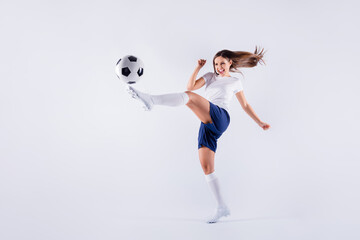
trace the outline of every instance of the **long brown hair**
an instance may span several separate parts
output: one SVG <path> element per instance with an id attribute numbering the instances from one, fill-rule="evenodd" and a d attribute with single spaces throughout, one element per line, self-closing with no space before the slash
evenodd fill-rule
<path id="1" fill-rule="evenodd" d="M 228 61 L 232 60 L 232 64 L 229 71 L 232 72 L 237 72 L 242 74 L 242 72 L 238 70 L 238 68 L 245 67 L 253 67 L 257 66 L 258 63 L 263 64 L 265 64 L 264 60 L 262 59 L 265 53 L 264 49 L 262 47 L 261 52 L 256 46 L 254 53 L 247 52 L 243 51 L 232 51 L 224 49 L 216 53 L 213 59 L 214 74 L 215 73 L 218 75 L 217 71 L 216 73 L 215 64 L 215 59 L 220 56 L 227 59 Z"/>

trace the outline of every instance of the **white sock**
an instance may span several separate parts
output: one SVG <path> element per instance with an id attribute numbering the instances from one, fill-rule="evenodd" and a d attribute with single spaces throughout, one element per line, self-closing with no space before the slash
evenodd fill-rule
<path id="1" fill-rule="evenodd" d="M 189 97 L 187 93 L 183 92 L 184 93 L 175 93 L 159 95 L 149 95 L 152 100 L 153 104 L 156 105 L 176 106 L 186 105 L 185 104 L 189 101 Z"/>
<path id="2" fill-rule="evenodd" d="M 189 100 L 189 97 L 187 93 L 183 92 L 181 93 L 177 93 L 158 95 L 152 95 L 145 93 L 142 92 L 128 85 L 127 90 L 132 96 L 134 98 L 138 99 L 142 101 L 145 108 L 145 110 L 151 110 L 154 104 L 155 105 L 177 106 L 185 105 Z"/>
<path id="3" fill-rule="evenodd" d="M 222 197 L 220 188 L 219 181 L 216 175 L 215 176 L 215 172 L 212 173 L 204 176 L 216 200 L 217 204 L 217 208 L 226 208 L 226 205 Z"/>
<path id="4" fill-rule="evenodd" d="M 207 175 L 205 175 L 206 181 L 207 181 L 212 192 L 216 199 L 217 203 L 217 207 L 214 214 L 205 221 L 208 223 L 215 223 L 222 217 L 228 216 L 230 215 L 230 211 L 224 202 L 221 193 L 220 189 L 219 182 L 215 174 L 215 172 L 212 173 Z"/>
<path id="5" fill-rule="evenodd" d="M 218 178 L 216 177 L 215 172 L 213 172 L 205 176 L 205 178 L 208 183 L 211 190 L 215 197 L 217 203 L 217 207 L 213 216 L 209 217 L 206 221 L 208 223 L 216 223 L 222 217 L 228 216 L 230 215 L 230 211 L 224 202 L 224 201 L 221 195 L 220 187 Z"/>

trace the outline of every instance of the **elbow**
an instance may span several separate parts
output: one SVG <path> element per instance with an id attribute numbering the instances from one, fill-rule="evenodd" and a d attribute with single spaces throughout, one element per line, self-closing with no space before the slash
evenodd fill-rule
<path id="1" fill-rule="evenodd" d="M 242 104 L 243 111 L 244 109 L 246 111 L 247 110 L 249 105 L 246 103 Z"/>

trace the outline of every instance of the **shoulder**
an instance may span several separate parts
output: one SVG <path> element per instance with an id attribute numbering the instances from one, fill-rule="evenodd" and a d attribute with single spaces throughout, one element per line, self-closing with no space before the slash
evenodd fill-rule
<path id="1" fill-rule="evenodd" d="M 239 78 L 235 77 L 234 76 L 233 81 L 234 93 L 236 93 L 243 90 L 243 86 L 241 80 Z"/>
<path id="2" fill-rule="evenodd" d="M 232 79 L 237 80 L 241 80 L 236 76 L 231 76 Z"/>
<path id="3" fill-rule="evenodd" d="M 206 73 L 202 76 L 205 80 L 206 82 L 212 79 L 213 78 L 215 73 L 212 72 L 208 72 Z"/>
<path id="4" fill-rule="evenodd" d="M 212 77 L 216 74 L 212 72 L 208 72 L 204 74 L 204 76 L 211 77 Z"/>
<path id="5" fill-rule="evenodd" d="M 235 84 L 236 83 L 241 83 L 241 81 L 238 77 L 232 76 L 228 79 L 231 83 Z"/>
<path id="6" fill-rule="evenodd" d="M 235 82 L 241 82 L 240 78 L 237 76 L 231 76 L 231 79 Z"/>

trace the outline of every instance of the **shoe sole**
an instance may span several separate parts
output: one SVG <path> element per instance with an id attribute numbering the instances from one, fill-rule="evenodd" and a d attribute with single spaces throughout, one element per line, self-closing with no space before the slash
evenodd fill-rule
<path id="1" fill-rule="evenodd" d="M 206 222 L 210 224 L 217 223 L 220 218 L 229 216 L 230 215 L 230 211 L 227 212 L 216 220 L 217 221 L 208 221 Z"/>

